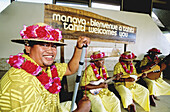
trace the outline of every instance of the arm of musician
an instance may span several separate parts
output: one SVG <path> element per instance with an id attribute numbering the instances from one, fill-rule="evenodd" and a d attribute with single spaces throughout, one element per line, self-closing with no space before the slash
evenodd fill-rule
<path id="1" fill-rule="evenodd" d="M 90 43 L 90 38 L 84 36 L 80 36 L 77 41 L 77 44 L 75 48 L 74 53 L 70 61 L 69 61 L 67 69 L 65 75 L 72 75 L 73 74 L 78 70 L 80 58 L 81 58 L 82 49 L 83 45 L 89 45 Z"/>
<path id="2" fill-rule="evenodd" d="M 85 96 L 78 102 L 77 109 L 73 112 L 89 112 L 91 108 L 91 103 L 88 97 L 86 96 Z"/>
<path id="3" fill-rule="evenodd" d="M 125 82 L 134 82 L 136 80 L 134 78 L 130 77 L 129 78 L 125 78 Z"/>
<path id="4" fill-rule="evenodd" d="M 116 81 L 119 82 L 134 82 L 136 80 L 134 78 L 130 77 L 126 78 L 121 78 L 118 80 Z"/>
<path id="5" fill-rule="evenodd" d="M 139 78 L 138 76 L 138 79 L 147 77 L 147 73 L 143 73 Z"/>
<path id="6" fill-rule="evenodd" d="M 108 88 L 108 84 L 104 83 L 100 83 L 99 85 L 95 85 L 89 84 L 85 86 L 87 87 L 82 86 L 81 88 L 84 90 L 87 89 L 88 90 L 100 88 Z"/>
<path id="7" fill-rule="evenodd" d="M 167 65 L 166 66 L 165 62 L 164 62 L 160 64 L 160 72 L 164 71 L 166 69 Z"/>
<path id="8" fill-rule="evenodd" d="M 154 59 L 153 63 L 154 62 L 156 65 L 162 60 L 158 59 Z"/>
<path id="9" fill-rule="evenodd" d="M 115 81 L 116 81 L 120 80 L 123 74 L 123 72 L 121 72 L 116 74 L 112 77 L 116 77 L 112 80 Z"/>

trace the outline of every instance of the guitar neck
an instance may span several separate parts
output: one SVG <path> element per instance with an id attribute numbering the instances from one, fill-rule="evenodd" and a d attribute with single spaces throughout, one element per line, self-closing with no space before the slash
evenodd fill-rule
<path id="1" fill-rule="evenodd" d="M 106 80 L 105 83 L 108 83 L 112 81 L 112 80 L 116 78 L 116 76 L 115 76 L 111 78 Z"/>

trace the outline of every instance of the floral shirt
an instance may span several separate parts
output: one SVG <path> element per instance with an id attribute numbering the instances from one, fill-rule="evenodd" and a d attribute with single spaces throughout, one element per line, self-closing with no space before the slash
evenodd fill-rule
<path id="1" fill-rule="evenodd" d="M 10 111 L 19 112 L 58 112 L 62 111 L 60 106 L 59 95 L 60 94 L 53 94 L 46 90 L 39 80 L 34 76 L 28 73 L 24 70 L 23 69 L 19 69 L 12 67 L 2 78 L 0 81 L 0 111 L 6 112 Z M 56 65 L 59 77 L 61 80 L 65 73 L 67 68 L 67 64 L 65 63 L 55 63 L 55 65 Z M 30 60 L 36 64 L 30 57 L 24 54 L 23 53 L 23 57 L 24 57 L 28 60 Z M 46 72 L 48 75 L 49 76 L 51 77 L 51 71 L 49 67 Z"/>

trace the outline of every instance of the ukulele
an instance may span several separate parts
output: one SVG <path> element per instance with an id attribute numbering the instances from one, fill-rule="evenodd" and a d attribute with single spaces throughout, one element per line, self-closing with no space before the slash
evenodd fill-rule
<path id="1" fill-rule="evenodd" d="M 99 85 L 101 83 L 107 83 L 107 84 L 116 78 L 116 76 L 113 77 L 109 79 L 105 80 L 101 78 L 100 80 L 96 81 L 91 81 L 90 84 L 93 85 Z M 99 94 L 99 92 L 104 88 L 99 88 L 95 89 L 91 89 L 89 90 L 91 94 L 95 95 Z M 123 73 L 120 73 L 120 78 L 122 74 Z"/>

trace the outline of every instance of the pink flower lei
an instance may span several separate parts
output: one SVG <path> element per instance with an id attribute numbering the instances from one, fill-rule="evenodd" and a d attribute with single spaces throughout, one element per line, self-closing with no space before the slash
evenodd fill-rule
<path id="1" fill-rule="evenodd" d="M 124 62 L 120 62 L 126 73 L 131 74 L 133 71 L 133 66 L 131 62 L 130 64 L 130 72 L 125 65 L 125 63 Z"/>
<path id="2" fill-rule="evenodd" d="M 37 78 L 41 83 L 44 87 L 46 89 L 51 93 L 54 94 L 58 94 L 56 93 L 60 92 L 61 86 L 61 82 L 59 76 L 58 78 L 58 74 L 57 69 L 55 65 L 52 65 L 51 68 L 52 78 L 48 76 L 48 74 L 43 71 L 41 67 L 36 65 L 30 61 L 23 57 L 22 56 L 23 53 L 19 53 L 18 55 L 14 55 L 14 56 L 11 55 L 7 61 L 7 63 L 9 63 L 12 67 L 25 70 L 26 72 L 31 74 L 32 75 L 36 76 Z"/>
<path id="3" fill-rule="evenodd" d="M 22 39 L 39 39 L 37 38 L 41 39 L 53 41 L 60 41 L 62 38 L 61 31 L 59 29 L 55 29 L 48 25 L 44 26 L 40 26 L 36 25 L 28 26 L 24 25 L 24 27 L 20 32 L 21 37 L 22 35 Z"/>
<path id="4" fill-rule="evenodd" d="M 98 72 L 97 68 L 96 68 L 94 63 L 91 63 L 91 67 L 92 67 L 95 75 L 97 79 L 101 79 L 102 78 Z M 103 66 L 102 68 L 103 77 L 106 81 L 107 77 L 106 72 L 105 73 L 105 68 Z"/>

